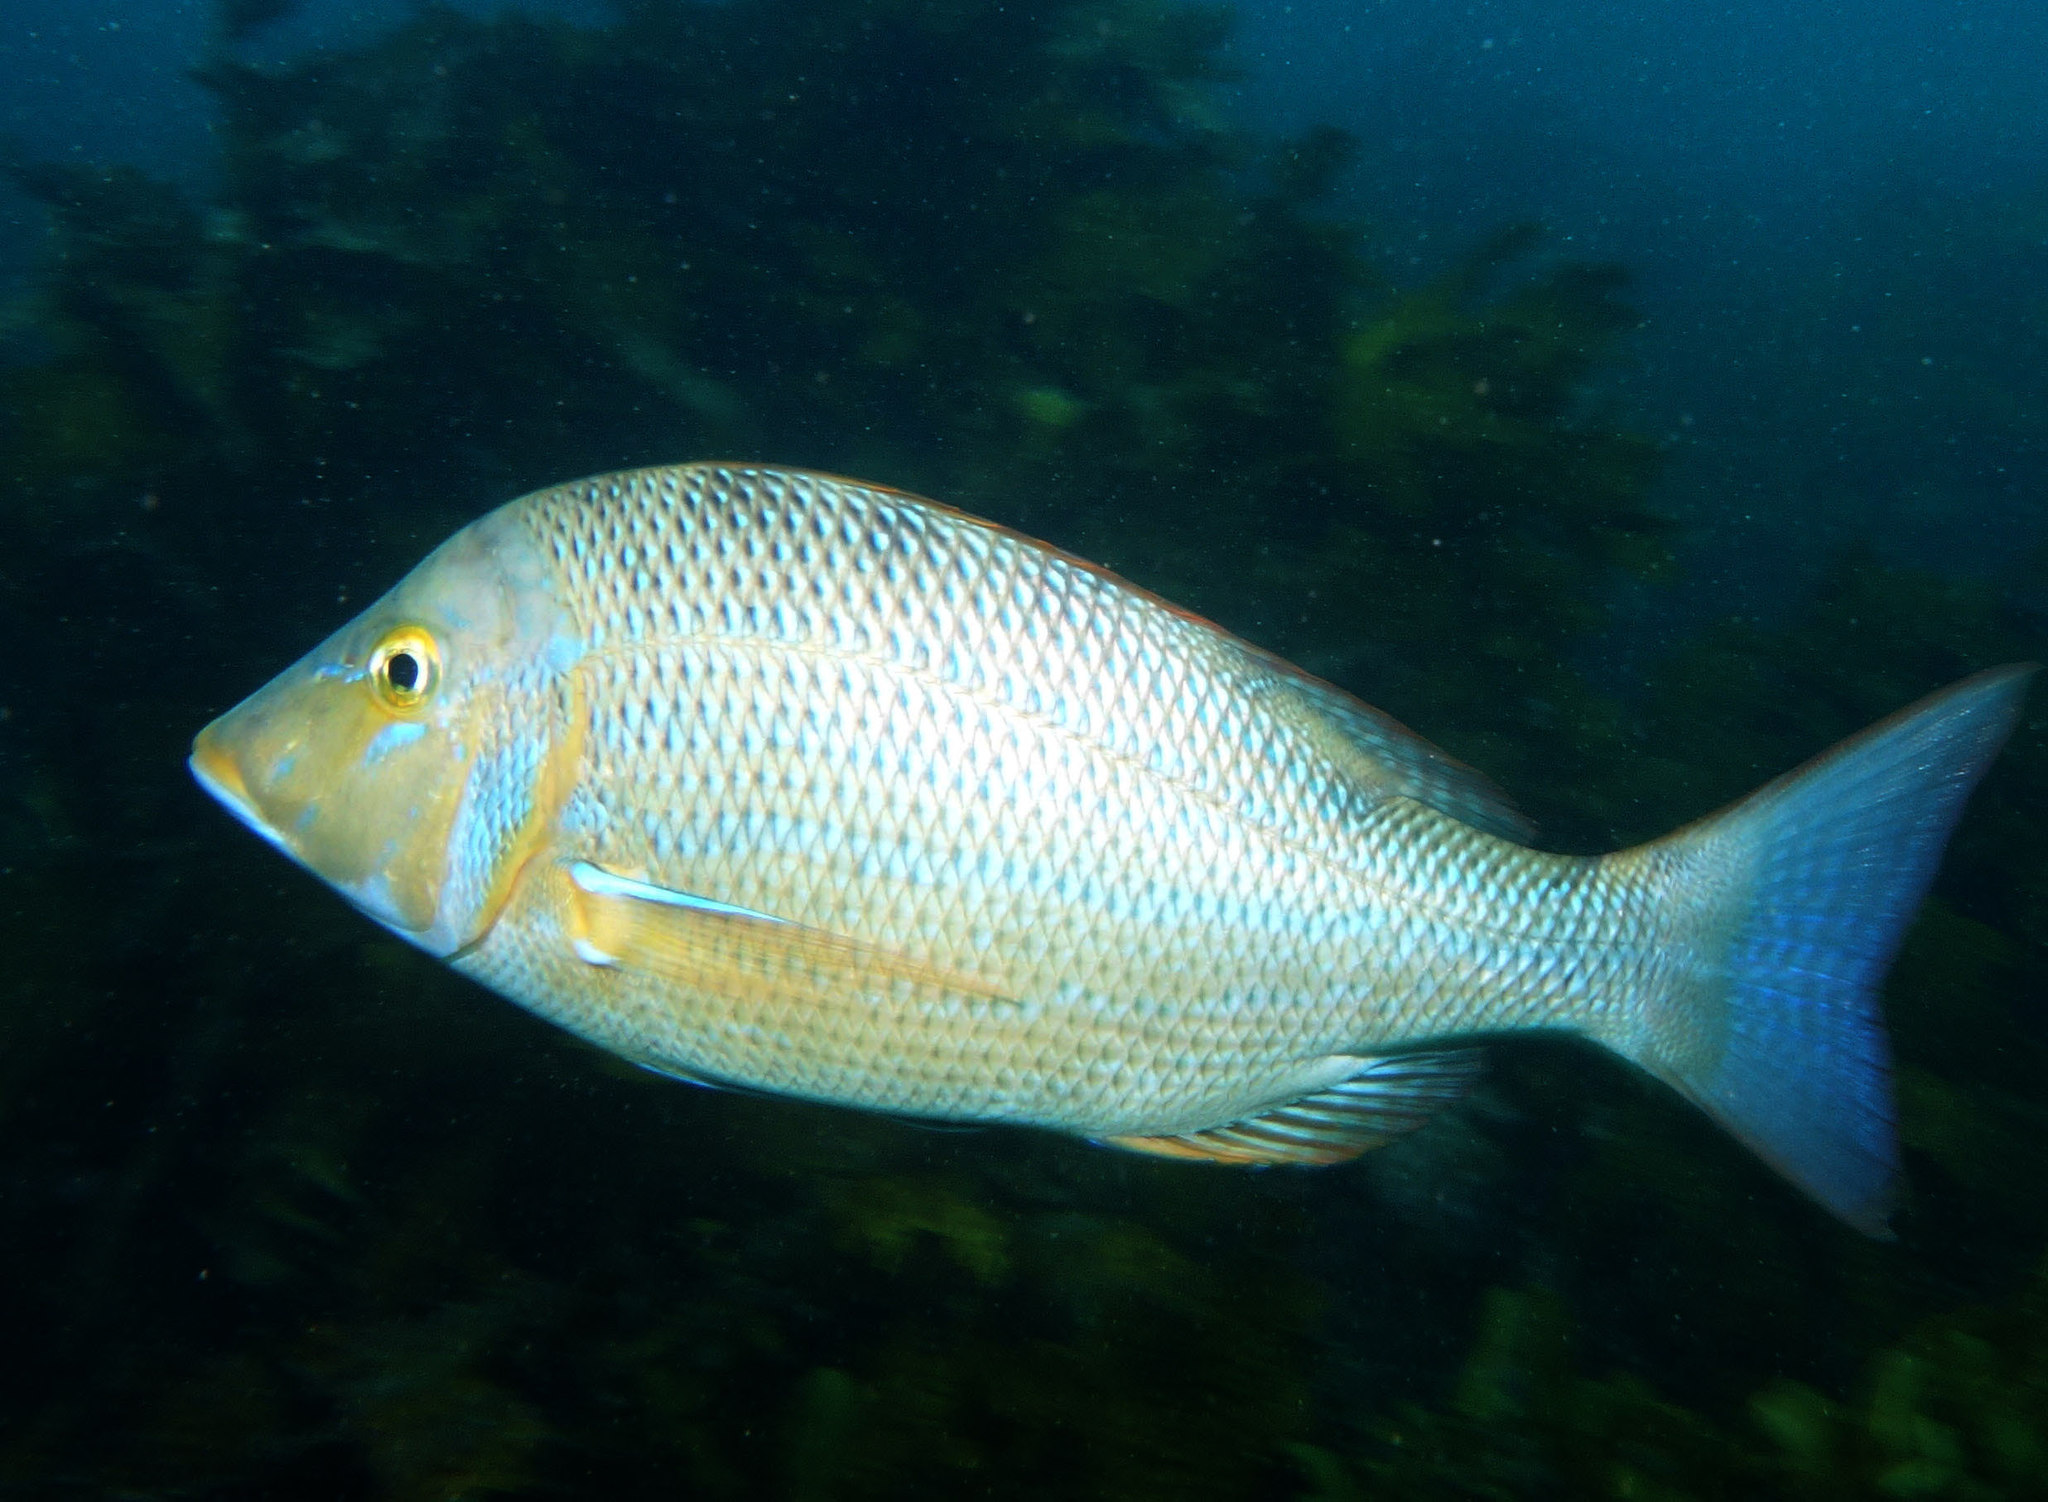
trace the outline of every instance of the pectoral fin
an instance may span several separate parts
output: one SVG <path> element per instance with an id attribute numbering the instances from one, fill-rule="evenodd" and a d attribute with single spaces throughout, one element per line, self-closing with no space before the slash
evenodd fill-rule
<path id="1" fill-rule="evenodd" d="M 864 942 L 747 908 L 624 877 L 579 860 L 565 867 L 569 932 L 577 955 L 589 964 L 643 971 L 677 985 L 760 1002 L 823 1002 L 857 996 L 934 1004 L 970 1002 L 1010 1004 L 1010 999 L 981 979 Z"/>
<path id="2" fill-rule="evenodd" d="M 1098 1139 L 1104 1144 L 1151 1155 L 1242 1165 L 1324 1166 L 1348 1160 L 1422 1126 L 1437 1111 L 1462 1097 L 1480 1070 L 1480 1055 L 1475 1049 L 1357 1058 L 1358 1071 L 1339 1083 L 1254 1116 L 1199 1131 L 1166 1136 L 1123 1136 Z"/>

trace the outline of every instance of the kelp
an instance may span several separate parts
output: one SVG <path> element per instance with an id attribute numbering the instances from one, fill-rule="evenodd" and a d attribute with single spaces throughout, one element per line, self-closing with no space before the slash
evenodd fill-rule
<path id="1" fill-rule="evenodd" d="M 1975 1502 L 2048 1496 L 2048 1278 L 2038 1272 L 2016 1300 L 1999 1308 L 1975 1307 L 1926 1321 L 1897 1344 L 1877 1350 L 1846 1396 L 1831 1399 L 1796 1379 L 1773 1378 L 1735 1410 L 1707 1414 L 1673 1402 L 1633 1374 L 1587 1376 L 1574 1358 L 1572 1318 L 1557 1298 L 1541 1289 L 1493 1289 L 1485 1299 L 1474 1349 L 1447 1405 L 1378 1420 L 1352 1457 L 1304 1444 L 1293 1451 L 1306 1483 L 1299 1495 L 1321 1501 L 1565 1498 L 1707 1502 L 1711 1499 L 1939 1498 Z"/>

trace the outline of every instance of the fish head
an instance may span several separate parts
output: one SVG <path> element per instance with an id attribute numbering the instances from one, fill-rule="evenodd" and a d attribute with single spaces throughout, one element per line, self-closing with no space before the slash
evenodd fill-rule
<path id="1" fill-rule="evenodd" d="M 243 823 L 397 934 L 443 958 L 473 943 L 490 927 L 537 823 L 551 811 L 544 789 L 564 728 L 559 687 L 575 655 L 549 562 L 513 503 L 470 524 L 434 551 L 391 591 L 247 699 L 202 729 L 193 743 L 189 764 L 200 783 Z"/>

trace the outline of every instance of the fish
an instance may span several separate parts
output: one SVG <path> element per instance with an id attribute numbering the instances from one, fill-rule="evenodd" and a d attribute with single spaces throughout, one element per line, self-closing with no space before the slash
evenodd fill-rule
<path id="1" fill-rule="evenodd" d="M 1095 565 L 964 512 L 878 485 L 767 465 L 695 464 L 622 472 L 539 490 L 465 525 L 359 616 L 196 735 L 190 770 L 230 814 L 385 928 L 494 992 L 626 1059 L 671 1077 L 937 1121 L 1029 1125 L 1164 1159 L 1244 1165 L 1331 1165 L 1416 1129 L 1466 1094 L 1490 1039 L 1537 1030 L 1587 1039 L 1670 1085 L 1849 1226 L 1885 1236 L 1901 1183 L 1880 984 L 1970 792 L 2015 723 L 2033 664 L 1994 667 L 1933 694 L 1727 808 L 1656 841 L 1597 857 L 1546 853 L 1495 785 L 1377 709 Z"/>

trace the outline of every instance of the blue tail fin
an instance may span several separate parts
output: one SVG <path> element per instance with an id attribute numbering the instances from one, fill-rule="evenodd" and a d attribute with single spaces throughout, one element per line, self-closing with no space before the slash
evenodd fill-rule
<path id="1" fill-rule="evenodd" d="M 1729 938 L 1717 970 L 1721 983 L 1704 989 L 1670 1025 L 1725 1040 L 1719 1049 L 1674 1051 L 1667 1063 L 1645 1060 L 1769 1162 L 1852 1226 L 1883 1236 L 1898 1174 L 1888 1046 L 1876 999 L 1883 975 L 1934 874 L 1944 845 L 1971 789 L 1995 755 L 2014 723 L 2033 666 L 2021 664 L 1978 673 L 1881 722 L 1720 814 L 1659 843 L 1723 875 L 1719 888 L 1739 894 L 1719 932 Z M 1726 1011 L 1719 1018 L 1696 1015 L 1702 1004 Z"/>

